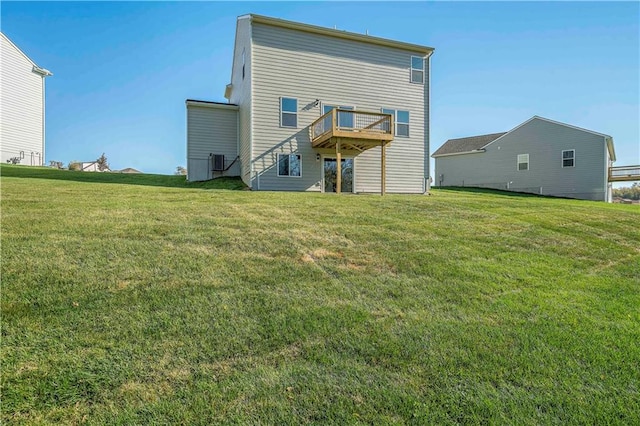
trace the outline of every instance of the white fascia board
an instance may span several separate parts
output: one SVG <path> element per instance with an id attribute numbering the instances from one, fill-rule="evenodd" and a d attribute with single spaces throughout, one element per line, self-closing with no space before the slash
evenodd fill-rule
<path id="1" fill-rule="evenodd" d="M 553 120 L 538 116 L 534 116 L 521 124 L 510 130 L 508 132 L 484 146 L 481 148 L 483 149 L 505 137 L 525 125 L 534 120 L 540 120 L 548 122 L 554 124 L 577 130 L 585 132 L 606 138 L 611 138 L 611 136 L 600 133 L 586 129 Z"/>
<path id="2" fill-rule="evenodd" d="M 239 109 L 238 105 L 233 104 L 215 103 L 203 101 L 187 100 L 186 103 L 187 107 L 195 107 L 212 108 L 216 109 L 235 110 Z"/>
<path id="3" fill-rule="evenodd" d="M 483 153 L 486 151 L 485 150 L 481 148 L 481 149 L 469 151 L 452 153 L 435 155 L 435 154 L 430 157 L 434 158 L 444 157 L 460 155 L 473 154 Z"/>
<path id="4" fill-rule="evenodd" d="M 531 119 L 537 119 L 549 122 L 555 124 L 574 129 L 582 131 L 599 136 L 607 138 L 611 138 L 611 136 L 590 130 L 579 127 L 564 123 L 538 116 L 535 116 Z"/>
<path id="5" fill-rule="evenodd" d="M 608 136 L 605 139 L 605 141 L 606 145 L 609 152 L 609 156 L 611 161 L 615 162 L 616 158 L 615 149 L 612 137 Z"/>
<path id="6" fill-rule="evenodd" d="M 54 75 L 49 71 L 45 69 L 40 67 L 32 60 L 2 32 L 0 34 L 4 40 L 8 43 L 26 59 L 31 63 L 33 67 L 32 71 L 44 77 L 51 76 Z"/>

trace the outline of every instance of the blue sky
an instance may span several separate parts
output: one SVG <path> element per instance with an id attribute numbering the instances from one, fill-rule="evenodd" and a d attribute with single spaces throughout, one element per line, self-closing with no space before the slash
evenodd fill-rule
<path id="1" fill-rule="evenodd" d="M 104 151 L 113 169 L 133 167 L 146 172 L 172 174 L 177 165 L 185 165 L 185 98 L 223 101 L 224 86 L 229 83 L 236 17 L 249 12 L 355 32 L 436 47 L 432 62 L 431 153 L 447 139 L 509 130 L 535 114 L 614 136 L 619 165 L 640 164 L 640 2 L 422 2 L 400 3 L 189 2 L 141 3 L 109 2 L 76 3 L 54 2 L 1 2 L 1 30 L 37 64 L 55 73 L 47 81 L 47 161 L 94 160 Z"/>

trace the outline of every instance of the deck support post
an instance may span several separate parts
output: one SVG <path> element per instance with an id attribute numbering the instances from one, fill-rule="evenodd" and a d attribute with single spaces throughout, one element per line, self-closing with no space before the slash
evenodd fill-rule
<path id="1" fill-rule="evenodd" d="M 337 174 L 336 179 L 336 193 L 339 194 L 341 193 L 341 186 L 342 182 L 341 173 L 341 159 L 340 140 L 338 137 L 336 144 L 336 158 L 337 166 L 336 170 Z"/>
<path id="2" fill-rule="evenodd" d="M 386 189 L 386 143 L 382 141 L 381 146 L 381 196 L 385 195 Z"/>

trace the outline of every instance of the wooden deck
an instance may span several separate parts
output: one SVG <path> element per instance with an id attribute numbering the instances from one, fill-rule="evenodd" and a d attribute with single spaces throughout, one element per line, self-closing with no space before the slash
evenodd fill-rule
<path id="1" fill-rule="evenodd" d="M 383 143 L 390 142 L 394 139 L 394 127 L 393 116 L 389 114 L 370 112 L 339 109 L 334 109 L 315 120 L 310 127 L 312 146 L 316 148 L 334 148 L 339 139 L 344 148 L 356 149 L 361 152 L 372 147 L 379 146 Z"/>
<path id="2" fill-rule="evenodd" d="M 608 177 L 609 182 L 637 181 L 640 181 L 640 165 L 635 166 L 624 166 L 610 167 Z"/>
<path id="3" fill-rule="evenodd" d="M 390 114 L 340 109 L 333 109 L 314 121 L 310 127 L 312 148 L 320 148 L 335 149 L 337 165 L 336 192 L 341 193 L 341 156 L 343 150 L 355 150 L 361 152 L 377 146 L 381 146 L 381 194 L 384 195 L 386 190 L 386 145 L 394 139 L 394 117 Z"/>

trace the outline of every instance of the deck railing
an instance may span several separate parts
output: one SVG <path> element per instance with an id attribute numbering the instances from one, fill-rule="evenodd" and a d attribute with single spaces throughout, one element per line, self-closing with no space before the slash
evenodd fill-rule
<path id="1" fill-rule="evenodd" d="M 394 129 L 393 116 L 389 114 L 341 109 L 333 109 L 323 115 L 313 122 L 311 126 L 311 139 L 314 140 L 321 136 L 331 132 L 335 133 L 337 130 L 343 132 L 354 132 L 354 136 L 358 133 L 357 137 L 367 138 L 367 133 L 372 134 L 376 134 L 393 135 Z"/>
<path id="2" fill-rule="evenodd" d="M 636 181 L 640 180 L 640 165 L 635 166 L 627 166 L 609 167 L 609 181 Z"/>

